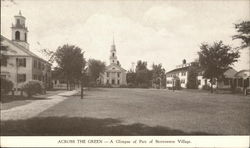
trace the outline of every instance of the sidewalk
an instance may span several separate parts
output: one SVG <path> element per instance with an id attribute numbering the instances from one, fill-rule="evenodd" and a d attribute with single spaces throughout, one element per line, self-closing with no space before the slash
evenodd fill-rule
<path id="1" fill-rule="evenodd" d="M 36 100 L 30 103 L 25 105 L 12 108 L 8 110 L 2 110 L 1 113 L 1 121 L 10 120 L 15 120 L 26 119 L 34 117 L 40 113 L 53 106 L 61 102 L 71 96 L 77 93 L 76 89 L 72 91 L 68 91 L 51 96 L 45 98 L 49 98 L 46 100 Z"/>

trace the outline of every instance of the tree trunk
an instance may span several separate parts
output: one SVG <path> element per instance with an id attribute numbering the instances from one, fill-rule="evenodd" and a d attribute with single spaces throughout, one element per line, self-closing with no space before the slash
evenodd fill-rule
<path id="1" fill-rule="evenodd" d="M 211 87 L 211 93 L 213 93 L 213 79 L 211 77 L 210 81 Z"/>

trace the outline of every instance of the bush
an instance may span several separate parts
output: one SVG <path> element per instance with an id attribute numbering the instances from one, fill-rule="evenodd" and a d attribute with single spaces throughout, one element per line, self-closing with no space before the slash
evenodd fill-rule
<path id="1" fill-rule="evenodd" d="M 13 82 L 7 79 L 3 78 L 0 79 L 1 87 L 1 94 L 8 94 L 13 88 Z"/>
<path id="2" fill-rule="evenodd" d="M 120 85 L 120 88 L 127 88 L 128 86 L 124 84 Z"/>
<path id="3" fill-rule="evenodd" d="M 207 85 L 203 85 L 202 88 L 202 90 L 210 90 L 211 88 L 211 87 Z"/>
<path id="4" fill-rule="evenodd" d="M 149 85 L 146 83 L 142 83 L 141 85 L 140 83 L 138 87 L 141 88 L 149 88 Z"/>
<path id="5" fill-rule="evenodd" d="M 129 88 L 135 88 L 137 86 L 133 83 L 128 83 L 127 86 Z"/>
<path id="6" fill-rule="evenodd" d="M 23 83 L 22 89 L 26 94 L 27 92 L 28 97 L 32 97 L 30 96 L 37 94 L 42 94 L 44 90 L 44 86 L 43 86 L 42 82 L 34 80 L 30 80 L 32 81 L 29 81 L 24 84 Z"/>

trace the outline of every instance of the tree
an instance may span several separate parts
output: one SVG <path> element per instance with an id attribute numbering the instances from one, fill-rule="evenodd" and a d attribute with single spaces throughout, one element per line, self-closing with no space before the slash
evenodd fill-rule
<path id="1" fill-rule="evenodd" d="M 5 53 L 8 51 L 8 47 L 4 45 L 3 44 L 3 40 L 2 35 L 0 39 L 1 44 L 0 51 L 1 55 L 0 53 L 0 63 L 1 61 L 0 65 L 6 65 L 7 63 L 6 64 L 8 57 Z"/>
<path id="2" fill-rule="evenodd" d="M 190 66 L 188 70 L 187 81 L 187 88 L 190 89 L 197 89 L 198 87 L 197 79 L 198 73 L 198 71 L 199 67 L 197 66 L 192 66 L 194 65 Z"/>
<path id="3" fill-rule="evenodd" d="M 242 41 L 241 49 L 242 48 L 250 47 L 250 21 L 242 21 L 241 23 L 237 24 L 235 24 L 235 28 L 238 33 L 238 34 L 233 36 L 233 39 L 241 39 Z"/>
<path id="4" fill-rule="evenodd" d="M 105 67 L 106 67 L 104 62 L 100 61 L 101 60 L 89 59 L 88 62 L 88 71 L 91 81 L 94 81 L 95 84 L 97 79 L 100 75 L 100 74 L 104 72 L 105 71 Z"/>
<path id="5" fill-rule="evenodd" d="M 136 82 L 137 86 L 145 88 L 149 86 L 150 78 L 150 73 L 148 69 L 147 68 L 147 63 L 148 62 L 139 60 L 137 63 L 136 70 Z"/>
<path id="6" fill-rule="evenodd" d="M 133 86 L 137 85 L 136 84 L 136 73 L 134 71 L 130 70 L 130 72 L 129 70 L 126 76 L 127 84 Z"/>
<path id="7" fill-rule="evenodd" d="M 153 64 L 152 67 L 152 83 L 156 85 L 158 87 L 166 86 L 165 85 L 166 81 L 165 78 L 166 80 L 165 75 L 165 69 L 161 67 L 163 66 L 160 64 L 157 65 Z"/>
<path id="8" fill-rule="evenodd" d="M 75 84 L 75 82 L 80 80 L 82 75 L 81 72 L 81 71 L 85 66 L 86 63 L 84 58 L 83 55 L 82 49 L 76 46 L 67 44 L 60 47 L 59 46 L 54 55 L 55 60 L 57 64 L 57 69 L 58 69 L 62 72 L 62 76 L 67 82 L 67 89 L 69 89 L 69 83 L 71 88 L 71 84 Z"/>
<path id="9" fill-rule="evenodd" d="M 213 85 L 216 79 L 218 80 L 219 79 L 224 76 L 224 72 L 231 68 L 231 67 L 235 61 L 236 62 L 239 57 L 240 57 L 239 53 L 239 49 L 233 49 L 228 45 L 224 45 L 222 41 L 218 41 L 220 42 L 214 42 L 214 44 L 212 45 L 208 45 L 207 43 L 203 43 L 200 47 L 200 52 L 198 52 L 199 58 L 199 63 L 201 67 L 201 68 L 204 72 L 202 77 L 210 79 L 211 87 L 211 94 L 213 91 Z"/>

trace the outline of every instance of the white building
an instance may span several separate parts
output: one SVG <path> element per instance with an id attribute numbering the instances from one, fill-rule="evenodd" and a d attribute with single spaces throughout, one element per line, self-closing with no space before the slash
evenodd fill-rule
<path id="1" fill-rule="evenodd" d="M 184 59 L 182 64 L 175 67 L 177 68 L 166 73 L 166 87 L 168 88 L 172 88 L 178 80 L 180 82 L 180 86 L 183 88 L 187 88 L 188 76 L 189 72 L 189 68 L 195 64 L 196 64 L 196 62 L 186 63 L 186 60 Z M 233 84 L 233 80 L 235 77 L 235 73 L 236 75 L 237 71 L 233 69 L 229 69 L 224 73 L 224 77 L 223 80 L 217 81 L 215 81 L 213 86 L 214 88 L 227 89 L 231 88 Z M 198 73 L 197 80 L 198 88 L 201 89 L 206 86 L 209 87 L 211 86 L 210 80 L 205 78 L 203 78 L 201 69 L 197 71 L 199 71 Z"/>
<path id="2" fill-rule="evenodd" d="M 11 26 L 12 32 L 12 40 L 10 40 L 5 37 L 1 35 L 1 43 L 3 46 L 7 46 L 7 51 L 1 51 L 1 54 L 5 55 L 9 58 L 5 59 L 5 58 L 1 59 L 1 77 L 3 77 L 10 80 L 14 83 L 14 90 L 18 90 L 24 82 L 31 80 L 38 80 L 44 82 L 44 83 L 47 88 L 50 87 L 51 79 L 51 64 L 39 57 L 29 50 L 29 44 L 27 39 L 28 37 L 28 30 L 26 26 L 25 25 L 25 17 L 19 12 L 18 16 L 14 16 L 15 20 L 15 23 Z"/>
<path id="3" fill-rule="evenodd" d="M 112 85 L 114 87 L 119 87 L 121 85 L 127 85 L 126 76 L 126 70 L 122 68 L 120 62 L 118 60 L 116 53 L 116 47 L 113 39 L 113 45 L 111 45 L 110 56 L 110 64 L 105 68 L 105 72 L 100 75 L 100 83 L 103 85 Z"/>
<path id="4" fill-rule="evenodd" d="M 186 63 L 186 60 L 184 59 L 182 64 L 177 66 L 176 65 L 176 69 L 174 69 L 166 73 L 166 87 L 168 88 L 172 88 L 175 82 L 178 81 L 179 81 L 182 88 L 186 88 L 187 80 L 188 71 L 189 67 L 194 63 Z"/>

